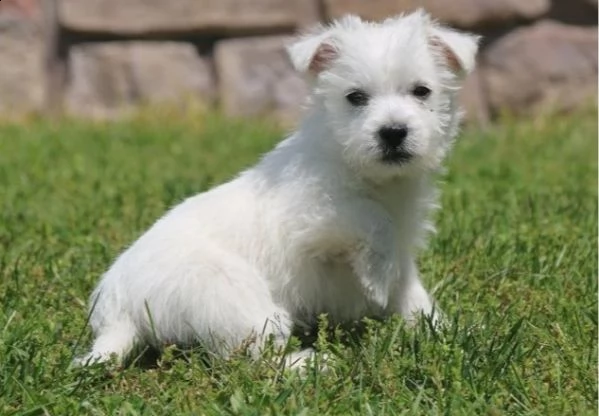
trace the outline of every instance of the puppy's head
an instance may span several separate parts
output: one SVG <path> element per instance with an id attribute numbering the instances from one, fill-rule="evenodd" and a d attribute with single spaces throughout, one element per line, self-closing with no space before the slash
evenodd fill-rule
<path id="1" fill-rule="evenodd" d="M 355 16 L 348 16 L 327 27 L 321 27 L 289 46 L 289 53 L 296 70 L 305 74 L 312 86 L 312 100 L 323 120 L 333 132 L 333 138 L 346 161 L 363 175 L 376 181 L 417 171 L 434 169 L 438 167 L 455 134 L 458 121 L 455 97 L 464 75 L 473 70 L 477 48 L 477 37 L 446 28 L 431 20 L 426 13 L 419 11 L 376 23 L 366 22 Z"/>

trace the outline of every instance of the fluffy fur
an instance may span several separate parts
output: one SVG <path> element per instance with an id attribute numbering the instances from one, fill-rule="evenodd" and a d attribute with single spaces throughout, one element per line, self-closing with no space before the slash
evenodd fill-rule
<path id="1" fill-rule="evenodd" d="M 295 69 L 305 74 L 312 88 L 310 103 L 297 131 L 278 145 L 256 165 L 233 180 L 182 202 L 159 220 L 114 262 L 91 296 L 90 323 L 96 338 L 91 352 L 78 361 L 84 363 L 125 357 L 135 345 L 174 343 L 185 344 L 202 343 L 207 349 L 225 356 L 251 338 L 251 351 L 258 353 L 266 336 L 273 335 L 276 343 L 285 344 L 293 327 L 313 325 L 318 315 L 325 312 L 331 322 L 341 323 L 367 317 L 383 317 L 397 313 L 412 321 L 419 313 L 433 314 L 433 303 L 419 279 L 414 252 L 425 231 L 432 228 L 426 217 L 435 203 L 431 175 L 439 168 L 457 130 L 456 94 L 464 74 L 474 69 L 477 37 L 444 28 L 421 11 L 372 24 L 352 15 L 302 37 L 288 48 Z M 398 142 L 387 146 L 382 138 L 384 128 L 390 128 Z M 357 90 L 362 96 L 352 104 L 349 95 Z"/>

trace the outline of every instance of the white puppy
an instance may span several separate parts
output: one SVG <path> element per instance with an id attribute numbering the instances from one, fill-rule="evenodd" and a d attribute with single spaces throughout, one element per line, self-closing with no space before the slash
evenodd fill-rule
<path id="1" fill-rule="evenodd" d="M 439 168 L 457 130 L 458 118 L 456 95 L 464 74 L 473 69 L 478 38 L 443 27 L 421 11 L 372 24 L 351 15 L 298 40 L 288 49 L 295 68 L 305 74 L 312 87 L 309 107 L 297 130 L 254 166 L 230 182 L 188 199 L 167 213 L 116 260 L 92 294 L 90 323 L 96 337 L 90 354 L 78 360 L 83 363 L 108 359 L 113 353 L 121 360 L 137 345 L 200 344 L 223 357 L 252 338 L 251 351 L 257 354 L 268 336 L 283 345 L 294 327 L 314 324 L 318 314 L 326 313 L 330 322 L 341 323 L 367 317 L 383 317 L 397 313 L 410 320 L 420 313 L 431 314 L 434 308 L 417 272 L 413 250 L 430 225 L 426 217 L 434 202 L 430 175 Z"/>

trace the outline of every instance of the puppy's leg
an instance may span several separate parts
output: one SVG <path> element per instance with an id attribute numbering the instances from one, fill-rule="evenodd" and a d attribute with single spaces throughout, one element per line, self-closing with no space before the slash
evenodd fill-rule
<path id="1" fill-rule="evenodd" d="M 389 313 L 398 313 L 410 323 L 414 323 L 421 315 L 430 316 L 433 320 L 433 322 L 437 322 L 439 318 L 439 312 L 434 306 L 431 298 L 424 287 L 419 277 L 417 268 L 413 259 L 405 259 L 400 280 L 395 283 L 391 292 L 391 297 L 389 303 Z"/>
<path id="2" fill-rule="evenodd" d="M 363 230 L 367 230 L 358 235 L 357 242 L 358 249 L 350 256 L 350 261 L 354 272 L 359 279 L 369 298 L 381 307 L 386 309 L 389 298 L 389 292 L 393 283 L 399 279 L 400 273 L 399 265 L 396 258 L 397 246 L 394 236 L 385 223 L 377 224 L 361 224 Z"/>
<path id="3" fill-rule="evenodd" d="M 155 313 L 154 322 L 161 337 L 176 340 L 198 341 L 210 350 L 224 357 L 241 346 L 246 346 L 253 357 L 257 358 L 268 340 L 272 338 L 276 346 L 285 346 L 291 334 L 292 323 L 287 311 L 275 302 L 266 281 L 254 267 L 243 259 L 218 247 L 203 247 L 202 252 L 193 257 L 201 266 L 186 266 L 187 274 L 179 274 L 179 285 L 171 292 L 168 300 L 159 295 L 147 303 L 163 305 L 159 313 Z"/>
<path id="4" fill-rule="evenodd" d="M 347 257 L 353 272 L 357 277 L 369 300 L 384 310 L 388 305 L 389 297 L 389 291 L 393 283 L 399 279 L 400 273 L 399 263 L 397 258 L 398 246 L 395 229 L 392 220 L 386 211 L 382 209 L 380 205 L 368 199 L 359 199 L 347 204 L 336 207 L 337 215 L 333 224 L 326 224 L 320 228 L 329 232 L 321 232 L 317 235 L 325 241 L 314 245 L 325 247 L 338 246 L 348 248 Z M 332 236 L 337 239 L 332 241 Z"/>
<path id="5" fill-rule="evenodd" d="M 384 251 L 373 250 L 370 246 L 360 250 L 352 259 L 352 266 L 361 283 L 366 291 L 370 299 L 383 308 L 387 306 L 389 287 L 394 278 L 391 276 L 399 274 L 394 264 L 391 256 L 386 255 Z"/>
<path id="6" fill-rule="evenodd" d="M 254 359 L 259 357 L 268 341 L 272 339 L 276 348 L 285 347 L 291 334 L 292 323 L 288 311 L 277 303 L 271 292 L 268 282 L 256 268 L 244 258 L 227 249 L 209 242 L 192 247 L 175 262 L 167 262 L 151 286 L 142 281 L 129 291 L 137 295 L 133 314 L 143 328 L 142 333 L 151 334 L 152 341 L 159 345 L 167 342 L 191 345 L 198 343 L 208 351 L 224 358 L 239 350 L 246 350 Z"/>

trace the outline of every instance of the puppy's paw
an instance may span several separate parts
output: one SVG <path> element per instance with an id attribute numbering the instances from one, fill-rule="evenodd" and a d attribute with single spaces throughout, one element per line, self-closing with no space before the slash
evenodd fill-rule
<path id="1" fill-rule="evenodd" d="M 119 364 L 119 359 L 115 353 L 105 353 L 105 354 L 94 352 L 93 351 L 80 357 L 76 357 L 71 361 L 70 368 L 77 368 L 90 366 L 98 364 L 109 363 L 115 363 Z"/>
<path id="2" fill-rule="evenodd" d="M 311 369 L 314 369 L 321 373 L 327 373 L 329 370 L 328 363 L 332 357 L 327 353 L 318 354 L 311 348 L 307 348 L 307 349 L 297 352 L 289 354 L 285 359 L 287 369 L 297 372 L 301 377 L 305 377 Z"/>

